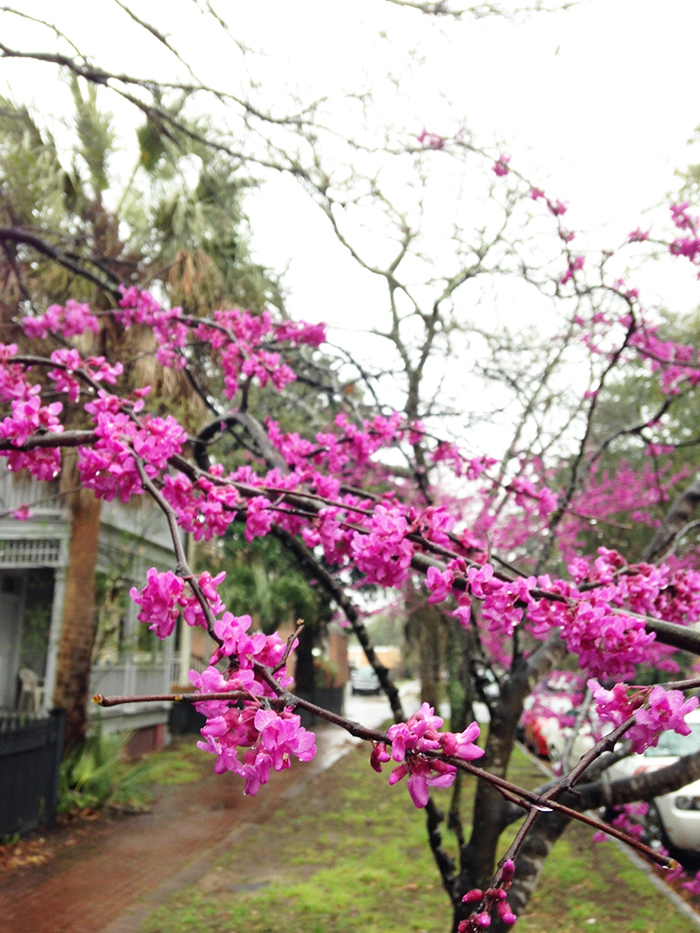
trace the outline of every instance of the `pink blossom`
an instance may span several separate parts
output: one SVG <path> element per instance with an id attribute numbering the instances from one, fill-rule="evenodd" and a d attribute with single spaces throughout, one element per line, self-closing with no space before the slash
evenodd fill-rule
<path id="1" fill-rule="evenodd" d="M 566 272 L 562 276 L 559 281 L 559 285 L 565 285 L 571 278 L 572 280 L 574 274 L 582 269 L 584 264 L 584 256 L 579 255 L 569 262 Z"/>
<path id="2" fill-rule="evenodd" d="M 634 751 L 640 752 L 649 747 L 656 747 L 660 733 L 671 729 L 682 735 L 688 735 L 691 730 L 685 719 L 686 715 L 697 707 L 700 702 L 696 696 L 685 700 L 683 694 L 677 690 L 665 690 L 660 684 L 652 688 L 646 704 L 634 711 L 636 725 L 629 731 L 628 736 L 632 743 Z"/>
<path id="3" fill-rule="evenodd" d="M 560 216 L 566 213 L 568 206 L 567 202 L 555 201 L 549 201 L 548 199 L 547 204 L 550 212 L 556 216 Z"/>
<path id="4" fill-rule="evenodd" d="M 375 582 L 389 587 L 399 586 L 405 581 L 413 554 L 413 547 L 407 539 L 408 524 L 400 509 L 378 505 L 370 521 L 368 534 L 354 533 L 351 545 L 353 556 L 358 569 L 365 573 L 369 582 Z"/>
<path id="5" fill-rule="evenodd" d="M 373 749 L 370 758 L 371 767 L 378 772 L 382 772 L 382 764 L 391 760 L 391 755 L 387 752 L 386 745 L 382 743 L 373 744 Z"/>
<path id="6" fill-rule="evenodd" d="M 217 588 L 227 575 L 223 572 L 212 578 L 209 572 L 204 571 L 198 578 L 197 582 L 202 595 L 209 605 L 213 615 L 219 615 L 224 609 L 223 603 L 218 593 Z M 200 626 L 204 628 L 208 627 L 206 617 L 199 601 L 193 593 L 189 596 L 184 593 L 180 598 L 180 604 L 185 622 L 191 626 Z"/>
<path id="7" fill-rule="evenodd" d="M 649 238 L 650 232 L 649 230 L 643 231 L 638 227 L 628 235 L 628 240 L 630 243 L 635 242 L 641 242 L 645 241 Z"/>
<path id="8" fill-rule="evenodd" d="M 443 148 L 445 143 L 444 138 L 423 128 L 422 132 L 416 137 L 419 143 L 430 149 L 439 150 Z"/>
<path id="9" fill-rule="evenodd" d="M 141 606 L 141 610 L 138 615 L 138 619 L 143 622 L 149 624 L 149 628 L 154 631 L 161 640 L 173 632 L 180 611 L 179 600 L 183 590 L 184 584 L 183 580 L 170 571 L 159 573 L 156 568 L 150 568 L 147 572 L 147 584 L 140 592 L 135 586 L 130 589 L 130 597 L 137 604 Z"/>
<path id="10" fill-rule="evenodd" d="M 441 572 L 436 567 L 429 567 L 427 572 L 426 585 L 431 592 L 428 602 L 433 603 L 443 602 L 449 595 L 454 578 L 453 573 L 449 570 Z"/>
<path id="11" fill-rule="evenodd" d="M 315 736 L 300 725 L 300 717 L 286 712 L 280 715 L 271 710 L 260 709 L 256 712 L 254 723 L 260 734 L 262 747 L 272 756 L 273 766 L 278 771 L 282 769 L 284 760 L 293 754 L 302 761 L 310 761 L 316 753 Z"/>
<path id="12" fill-rule="evenodd" d="M 428 704 L 424 703 L 419 710 L 404 723 L 399 723 L 389 727 L 388 736 L 391 743 L 391 757 L 401 764 L 392 771 L 388 782 L 391 786 L 409 774 L 407 785 L 410 795 L 416 807 L 423 808 L 427 804 L 430 787 L 448 788 L 453 783 L 456 771 L 454 766 L 433 757 L 428 758 L 422 753 L 443 750 L 446 754 L 470 760 L 483 756 L 483 750 L 472 744 L 481 731 L 475 722 L 460 734 L 440 733 L 443 721 Z M 381 763 L 389 759 L 384 746 L 375 746 L 372 755 L 372 766 L 377 770 L 381 770 Z"/>
<path id="13" fill-rule="evenodd" d="M 31 435 L 40 430 L 56 433 L 63 433 L 63 426 L 57 418 L 63 407 L 59 401 L 43 407 L 38 394 L 33 394 L 27 400 L 15 399 L 11 401 L 12 415 L 5 418 L 0 424 L 0 438 L 7 438 L 16 447 L 22 446 Z"/>
<path id="14" fill-rule="evenodd" d="M 481 901 L 484 896 L 484 891 L 480 889 L 470 889 L 462 898 L 462 902 L 468 903 L 477 902 Z"/>
<path id="15" fill-rule="evenodd" d="M 589 679 L 587 685 L 592 692 L 595 701 L 597 714 L 604 721 L 610 722 L 616 727 L 630 717 L 643 700 L 640 694 L 630 695 L 628 687 L 622 683 L 615 684 L 611 690 L 606 690 L 594 679 Z"/>
<path id="16" fill-rule="evenodd" d="M 507 175 L 510 170 L 509 168 L 510 156 L 500 154 L 498 159 L 494 164 L 492 169 L 497 176 L 501 177 Z"/>
<path id="17" fill-rule="evenodd" d="M 468 571 L 468 580 L 470 588 L 472 594 L 478 598 L 484 598 L 490 591 L 489 585 L 493 577 L 494 571 L 493 566 L 489 564 L 485 564 L 480 568 L 470 567 Z"/>
<path id="18" fill-rule="evenodd" d="M 246 525 L 245 536 L 247 541 L 250 542 L 256 537 L 263 537 L 268 534 L 272 525 L 272 513 L 268 510 L 271 504 L 269 500 L 262 496 L 256 496 L 248 501 L 246 513 Z"/>
<path id="19" fill-rule="evenodd" d="M 21 323 L 26 335 L 33 339 L 45 339 L 49 333 L 61 333 L 63 337 L 68 338 L 81 335 L 89 330 L 96 334 L 99 333 L 99 320 L 92 314 L 88 305 L 69 299 L 65 306 L 51 305 L 42 317 L 23 317 Z"/>

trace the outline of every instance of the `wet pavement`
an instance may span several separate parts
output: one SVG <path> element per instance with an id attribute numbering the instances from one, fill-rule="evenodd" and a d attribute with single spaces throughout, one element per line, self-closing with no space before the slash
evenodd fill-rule
<path id="1" fill-rule="evenodd" d="M 231 774 L 210 775 L 196 783 L 161 789 L 150 813 L 136 816 L 100 819 L 85 836 L 44 865 L 30 866 L 0 874 L 0 930 L 4 933 L 135 933 L 147 915 L 185 885 L 192 883 L 209 871 L 214 861 L 232 847 L 240 844 L 251 828 L 266 822 L 279 807 L 289 805 L 315 776 L 330 767 L 358 741 L 339 728 L 324 724 L 316 729 L 318 753 L 310 764 L 293 761 L 291 769 L 271 776 L 270 782 L 254 797 L 243 796 L 241 779 Z M 374 729 L 391 716 L 386 697 L 347 696 L 345 715 Z M 409 684 L 401 691 L 409 712 L 419 704 Z"/>

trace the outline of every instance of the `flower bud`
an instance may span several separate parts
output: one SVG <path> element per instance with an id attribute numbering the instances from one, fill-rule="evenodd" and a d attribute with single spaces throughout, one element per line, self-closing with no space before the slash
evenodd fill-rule
<path id="1" fill-rule="evenodd" d="M 472 889 L 465 894 L 462 899 L 463 902 L 471 902 L 480 901 L 484 895 L 484 892 L 480 889 Z"/>

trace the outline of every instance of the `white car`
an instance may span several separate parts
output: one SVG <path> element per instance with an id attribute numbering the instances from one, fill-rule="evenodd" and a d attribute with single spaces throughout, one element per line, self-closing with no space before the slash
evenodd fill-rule
<path id="1" fill-rule="evenodd" d="M 572 742 L 568 760 L 568 769 L 577 763 L 582 756 L 593 748 L 596 743 L 590 722 L 585 721 L 581 726 Z M 551 728 L 551 732 L 547 736 L 550 759 L 554 762 L 561 762 L 568 745 L 573 730 L 570 726 Z"/>
<path id="2" fill-rule="evenodd" d="M 668 843 L 676 849 L 691 852 L 700 852 L 700 779 L 676 791 L 656 798 L 651 802 L 647 822 L 650 833 L 657 836 L 662 843 Z M 691 728 L 691 733 L 684 737 L 672 731 L 662 733 L 656 747 L 646 749 L 642 755 L 632 755 L 609 767 L 608 774 L 614 779 L 636 775 L 660 769 L 673 763 L 681 757 L 700 751 L 700 708 L 686 715 L 686 721 Z"/>
<path id="3" fill-rule="evenodd" d="M 351 671 L 351 691 L 353 695 L 358 694 L 377 694 L 381 693 L 381 687 L 379 679 L 376 673 L 371 667 L 365 666 Z"/>

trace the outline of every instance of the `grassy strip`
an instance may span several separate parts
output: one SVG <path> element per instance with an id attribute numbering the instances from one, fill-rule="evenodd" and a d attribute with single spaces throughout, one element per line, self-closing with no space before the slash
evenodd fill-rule
<path id="1" fill-rule="evenodd" d="M 237 848 L 195 885 L 179 893 L 168 906 L 156 910 L 141 927 L 140 933 L 277 933 L 281 929 L 304 933 L 443 933 L 450 928 L 451 912 L 427 847 L 423 814 L 413 808 L 404 786 L 386 787 L 387 772 L 378 776 L 368 767 L 366 748 L 348 754 L 330 770 L 314 779 L 301 795 L 265 825 L 252 828 Z M 574 825 L 557 845 L 548 862 L 540 889 L 516 929 L 526 933 L 569 933 L 598 929 L 611 933 L 687 933 L 688 923 L 611 844 L 593 844 L 590 831 Z M 533 787 L 541 778 L 525 755 L 515 754 L 511 779 Z M 473 787 L 464 794 L 467 807 Z"/>
<path id="2" fill-rule="evenodd" d="M 184 736 L 178 738 L 168 747 L 162 751 L 150 754 L 144 759 L 147 763 L 147 779 L 153 786 L 173 786 L 192 783 L 211 773 L 211 762 L 208 756 L 204 756 L 196 746 L 195 742 L 198 736 Z"/>

